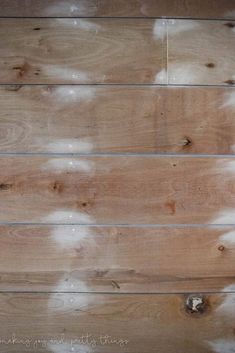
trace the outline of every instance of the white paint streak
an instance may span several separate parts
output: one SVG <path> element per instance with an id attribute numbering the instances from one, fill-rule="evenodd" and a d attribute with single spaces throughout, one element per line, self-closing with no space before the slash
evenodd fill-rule
<path id="1" fill-rule="evenodd" d="M 92 353 L 93 351 L 92 347 L 88 345 L 82 344 L 74 344 L 71 342 L 63 342 L 65 343 L 57 344 L 48 344 L 48 348 L 51 352 L 56 353 Z"/>
<path id="2" fill-rule="evenodd" d="M 44 75 L 48 76 L 57 80 L 73 81 L 79 83 L 86 83 L 91 81 L 92 77 L 86 72 L 78 70 L 71 69 L 71 68 L 53 65 L 43 65 L 43 71 Z"/>
<path id="3" fill-rule="evenodd" d="M 102 30 L 102 26 L 94 22 L 83 19 L 57 19 L 57 23 L 58 21 L 61 25 L 69 27 L 75 27 L 82 30 L 88 31 L 92 31 L 96 33 L 98 33 L 98 31 Z"/>
<path id="4" fill-rule="evenodd" d="M 90 229 L 82 227 L 76 226 L 57 226 L 59 227 L 54 227 L 52 230 L 51 236 L 52 238 L 61 249 L 72 249 L 76 246 L 82 245 L 80 244 L 84 242 L 84 241 L 89 242 L 93 240 L 93 234 L 92 234 Z"/>
<path id="5" fill-rule="evenodd" d="M 94 162 L 87 160 L 78 159 L 74 158 L 53 158 L 55 159 L 50 159 L 41 166 L 41 170 L 46 171 L 51 171 L 56 173 L 71 172 L 78 172 L 91 173 L 93 172 L 95 168 L 94 166 Z"/>
<path id="6" fill-rule="evenodd" d="M 216 168 L 222 173 L 230 173 L 235 176 L 235 160 L 225 159 L 219 159 L 216 164 Z"/>
<path id="7" fill-rule="evenodd" d="M 235 91 L 233 90 L 229 91 L 231 92 L 226 92 L 224 98 L 224 103 L 219 107 L 222 108 L 227 108 L 227 107 L 231 108 L 235 108 Z"/>
<path id="8" fill-rule="evenodd" d="M 235 230 L 228 232 L 224 234 L 221 237 L 220 235 L 219 241 L 220 241 L 225 244 L 229 245 L 233 245 L 234 244 L 235 246 Z"/>
<path id="9" fill-rule="evenodd" d="M 182 20 L 170 20 L 158 19 L 154 21 L 153 33 L 154 39 L 159 40 L 163 40 L 170 36 L 174 36 L 181 33 L 186 32 L 200 28 L 200 26 L 199 22 L 187 20 L 188 21 Z"/>
<path id="10" fill-rule="evenodd" d="M 229 320 L 234 319 L 235 319 L 235 293 L 231 293 L 231 292 L 235 292 L 235 286 L 233 283 L 232 285 L 225 287 L 223 290 L 226 294 L 223 301 L 220 305 L 216 310 L 216 314 L 219 315 L 223 316 L 229 319 Z"/>
<path id="11" fill-rule="evenodd" d="M 162 40 L 166 38 L 167 36 L 167 22 L 166 20 L 158 19 L 156 21 L 155 19 L 153 30 L 153 36 L 155 40 Z"/>
<path id="12" fill-rule="evenodd" d="M 44 150 L 56 153 L 85 153 L 90 152 L 93 150 L 93 146 L 94 147 L 92 143 L 84 140 L 76 139 L 62 139 L 51 142 L 45 146 L 44 144 Z"/>
<path id="13" fill-rule="evenodd" d="M 154 84 L 164 84 L 168 83 L 167 80 L 168 82 L 167 71 L 164 69 L 162 70 L 156 74 L 154 82 Z"/>
<path id="14" fill-rule="evenodd" d="M 66 1 L 62 1 L 47 7 L 44 11 L 45 16 L 60 16 L 64 15 L 64 16 L 68 15 L 75 16 L 92 16 L 96 14 L 97 10 L 97 8 L 94 1 L 80 0 L 70 0 Z"/>
<path id="15" fill-rule="evenodd" d="M 213 341 L 209 341 L 208 343 L 210 347 L 213 351 L 213 352 L 218 353 L 235 353 L 235 340 L 218 339 L 218 340 Z"/>
<path id="16" fill-rule="evenodd" d="M 42 218 L 42 222 L 43 221 L 51 223 L 70 223 L 90 224 L 95 223 L 95 220 L 89 215 L 81 212 L 68 210 L 57 210 Z"/>
<path id="17" fill-rule="evenodd" d="M 199 22 L 195 21 L 196 20 L 190 21 L 191 20 L 184 21 L 186 20 L 178 20 L 171 19 L 173 20 L 168 20 L 168 36 L 172 36 L 186 32 L 198 29 L 200 26 Z"/>
<path id="18" fill-rule="evenodd" d="M 182 62 L 179 64 L 170 64 L 168 65 L 168 69 L 169 83 L 186 84 L 190 84 L 197 83 L 202 75 L 203 77 L 203 72 L 202 72 L 192 63 Z"/>
<path id="19" fill-rule="evenodd" d="M 77 312 L 85 310 L 91 306 L 103 304 L 103 299 L 100 295 L 98 298 L 94 295 L 86 294 L 92 291 L 86 284 L 85 282 L 76 278 L 67 278 L 64 276 L 57 284 L 53 290 L 56 293 L 52 293 L 48 301 L 48 310 L 51 312 L 63 312 L 72 311 L 76 310 Z M 81 292 L 74 295 L 72 292 Z"/>
<path id="20" fill-rule="evenodd" d="M 96 87 L 89 87 L 83 86 L 85 87 L 77 86 L 58 86 L 53 89 L 53 90 L 49 91 L 45 91 L 45 95 L 49 95 L 50 93 L 50 98 L 52 98 L 58 102 L 58 103 L 65 104 L 85 102 L 89 102 L 95 98 L 96 91 Z"/>
<path id="21" fill-rule="evenodd" d="M 211 224 L 235 224 L 235 209 L 226 209 L 218 213 L 217 217 L 214 217 L 216 218 L 212 220 Z"/>

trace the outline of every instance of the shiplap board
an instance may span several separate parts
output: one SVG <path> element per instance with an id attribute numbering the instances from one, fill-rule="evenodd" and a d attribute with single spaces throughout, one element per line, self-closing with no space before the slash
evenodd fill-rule
<path id="1" fill-rule="evenodd" d="M 184 154 L 198 153 L 207 154 L 235 154 L 235 92 L 234 88 L 214 87 L 181 87 L 105 86 L 32 86 L 9 85 L 0 87 L 0 103 L 1 107 L 0 116 L 0 152 L 39 152 L 62 153 L 174 153 Z"/>
<path id="2" fill-rule="evenodd" d="M 216 292 L 221 291 L 235 283 L 235 265 L 234 261 L 235 249 L 235 227 L 189 227 L 185 228 L 137 227 L 121 227 L 61 226 L 10 226 L 0 226 L 0 290 L 4 291 L 89 292 L 151 293 L 172 292 Z"/>
<path id="3" fill-rule="evenodd" d="M 233 85 L 234 81 L 235 64 L 233 59 L 234 55 L 235 22 L 230 21 L 171 20 L 133 19 L 0 19 L 0 83 L 43 83 L 47 84 L 72 83 L 85 83 L 166 84 Z M 166 44 L 168 36 L 168 50 Z"/>
<path id="4" fill-rule="evenodd" d="M 173 84 L 192 84 L 209 85 L 213 84 L 218 85 L 230 85 L 235 83 L 235 67 L 234 54 L 235 32 L 235 22 L 231 21 L 215 21 L 175 20 L 167 20 L 168 26 L 168 83 Z"/>
<path id="5" fill-rule="evenodd" d="M 235 223 L 234 213 L 235 201 L 234 197 L 235 165 L 235 158 L 179 157 L 135 156 L 105 156 L 81 157 L 69 156 L 65 157 L 45 156 L 1 156 L 0 161 L 0 222 L 25 222 L 103 224 L 216 224 Z"/>
<path id="6" fill-rule="evenodd" d="M 46 16 L 50 17 L 54 16 L 61 17 L 66 16 L 70 17 L 83 16 L 90 16 L 94 17 L 98 16 L 105 17 L 113 16 L 134 17 L 154 17 L 163 16 L 176 17 L 227 18 L 235 18 L 235 0 L 188 0 L 184 1 L 180 0 L 101 0 L 47 0 L 1 0 L 0 7 L 0 16 L 15 16 L 19 17 L 26 16 Z"/>
<path id="7" fill-rule="evenodd" d="M 157 26 L 155 20 L 145 19 L 141 20 L 135 19 L 0 19 L 0 83 L 126 83 L 154 83 L 160 72 L 160 82 L 166 82 L 166 76 L 161 73 L 166 67 L 166 24 L 164 20 L 158 20 Z"/>
<path id="8" fill-rule="evenodd" d="M 37 352 L 54 353 L 81 352 L 118 353 L 122 352 L 133 353 L 154 353 L 158 352 L 177 353 L 187 352 L 202 353 L 233 352 L 235 316 L 234 305 L 234 294 L 225 293 L 212 295 L 208 294 L 203 297 L 195 295 L 188 300 L 188 296 L 180 295 L 152 295 L 72 294 L 29 294 L 25 293 L 13 294 L 0 294 L 1 351 L 8 353 L 18 352 L 25 353 L 30 351 Z M 188 309 L 194 307 L 194 312 Z M 28 338 L 28 348 L 25 343 Z M 191 303 L 188 308 L 187 303 Z"/>

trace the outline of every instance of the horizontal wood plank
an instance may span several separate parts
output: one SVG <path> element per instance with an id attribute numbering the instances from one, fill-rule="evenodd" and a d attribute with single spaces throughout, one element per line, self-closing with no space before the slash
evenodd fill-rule
<path id="1" fill-rule="evenodd" d="M 188 0 L 184 1 L 180 0 L 120 0 L 68 0 L 64 1 L 58 0 L 10 0 L 1 0 L 0 12 L 1 16 L 15 16 L 20 17 L 25 16 L 29 17 L 33 16 L 60 17 L 66 16 L 67 17 L 88 16 L 94 17 L 98 16 L 105 17 L 113 16 L 132 17 L 152 17 L 167 16 L 171 17 L 212 18 L 235 18 L 235 0 Z"/>
<path id="2" fill-rule="evenodd" d="M 234 294 L 196 295 L 192 296 L 178 295 L 122 295 L 88 294 L 30 294 L 0 294 L 1 349 L 6 353 L 20 352 L 25 353 L 30 351 L 50 353 L 69 352 L 94 352 L 107 353 L 111 351 L 115 353 L 125 352 L 130 353 L 153 353 L 157 352 L 176 353 L 188 352 L 197 353 L 203 353 L 220 352 L 219 347 L 228 347 L 227 352 L 232 352 L 234 345 L 234 326 L 235 322 L 234 301 Z"/>
<path id="3" fill-rule="evenodd" d="M 20 84 L 25 83 L 59 84 L 64 83 L 104 83 L 113 84 L 117 83 L 132 84 L 166 84 L 233 85 L 235 81 L 234 74 L 235 68 L 233 42 L 235 21 L 218 21 L 131 19 L 0 19 L 0 35 L 2 39 L 0 45 L 0 83 Z M 7 33 L 4 28 L 8 28 Z"/>
<path id="4" fill-rule="evenodd" d="M 9 85 L 0 87 L 0 103 L 1 107 L 0 116 L 0 152 L 39 152 L 62 153 L 170 153 L 189 154 L 193 153 L 212 154 L 235 154 L 235 92 L 234 88 L 194 87 L 166 87 L 118 86 L 112 87 L 108 86 L 31 86 Z"/>
<path id="5" fill-rule="evenodd" d="M 77 226 L 0 226 L 0 291 L 93 292 L 147 293 L 176 292 L 215 292 L 222 291 L 235 282 L 235 265 L 234 261 L 235 249 L 235 227 L 168 228 L 154 227 L 99 227 Z"/>
<path id="6" fill-rule="evenodd" d="M 166 25 L 163 20 L 159 20 L 156 35 L 155 20 L 117 19 L 0 19 L 0 83 L 121 83 L 153 83 L 157 74 L 166 68 Z"/>
<path id="7" fill-rule="evenodd" d="M 168 20 L 168 83 L 173 84 L 192 84 L 209 85 L 213 84 L 220 85 L 230 85 L 235 83 L 235 78 L 234 74 L 235 70 L 234 53 L 234 49 L 235 31 L 234 33 L 235 22 L 231 21 L 208 21 Z"/>
<path id="8" fill-rule="evenodd" d="M 235 203 L 234 174 L 235 158 L 208 158 L 137 156 L 113 156 L 76 157 L 28 156 L 1 156 L 0 161 L 0 190 L 1 194 L 0 203 L 0 222 L 9 222 L 77 223 L 90 224 L 207 224 L 235 224 L 234 211 Z"/>

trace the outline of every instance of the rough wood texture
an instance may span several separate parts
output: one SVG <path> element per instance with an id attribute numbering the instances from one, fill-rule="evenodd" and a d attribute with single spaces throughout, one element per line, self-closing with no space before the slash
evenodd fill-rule
<path id="1" fill-rule="evenodd" d="M 166 26 L 163 22 L 158 29 L 160 36 L 154 34 L 155 20 L 115 19 L 17 19 L 0 19 L 0 83 L 149 83 L 154 82 L 156 75 L 166 67 L 166 48 L 163 34 L 166 30 Z"/>
<path id="2" fill-rule="evenodd" d="M 192 87 L 130 87 L 124 86 L 118 87 L 102 86 L 20 86 L 0 86 L 0 103 L 1 107 L 0 116 L 0 152 L 7 152 L 93 153 L 99 152 L 116 153 L 172 153 L 235 154 L 235 92 L 234 88 Z"/>
<path id="3" fill-rule="evenodd" d="M 133 353 L 154 353 L 158 352 L 177 353 L 187 352 L 200 353 L 220 352 L 227 348 L 226 352 L 232 352 L 234 345 L 234 327 L 235 323 L 234 294 L 224 294 L 189 297 L 182 295 L 119 295 L 85 294 L 0 294 L 1 349 L 6 353 L 18 352 L 25 353 L 29 351 L 51 353 L 68 352 L 73 351 L 77 353 L 84 352 L 118 353 L 122 352 Z M 16 340 L 24 340 L 19 344 L 12 344 L 11 340 L 5 345 L 4 340 L 11 339 L 13 333 Z M 28 348 L 24 343 L 28 339 Z M 111 337 L 105 339 L 106 334 Z M 101 342 L 99 336 L 103 336 Z M 113 344 L 110 342 L 112 336 Z M 39 343 L 38 340 L 45 340 Z M 45 347 L 41 348 L 44 342 Z"/>
<path id="4" fill-rule="evenodd" d="M 26 16 L 30 17 L 33 16 L 64 17 L 95 16 L 107 17 L 111 16 L 134 17 L 154 17 L 165 16 L 174 17 L 229 18 L 235 18 L 235 0 L 188 0 L 184 1 L 180 0 L 97 0 L 40 0 L 1 0 L 0 11 L 0 16 L 15 16 L 19 17 Z"/>
<path id="5" fill-rule="evenodd" d="M 78 158 L 72 157 L 2 156 L 0 160 L 1 165 L 0 176 L 0 188 L 1 192 L 0 205 L 0 221 L 5 222 L 83 223 L 110 224 L 172 224 L 191 223 L 216 224 L 235 223 L 234 212 L 235 203 L 234 194 L 234 174 L 235 158 L 198 158 L 182 157 L 130 156 L 82 157 Z"/>
<path id="6" fill-rule="evenodd" d="M 76 226 L 0 226 L 0 291 L 6 291 L 91 292 L 112 292 L 129 293 L 140 292 L 144 293 L 171 292 L 204 292 L 221 291 L 235 282 L 235 265 L 234 261 L 235 249 L 234 237 L 235 231 L 234 227 L 171 228 L 151 227 L 146 228 L 128 227 L 98 227 Z"/>
<path id="7" fill-rule="evenodd" d="M 234 33 L 235 22 L 229 21 L 204 21 L 168 20 L 168 83 L 173 84 L 207 84 L 230 85 L 235 83 L 235 75 L 234 49 L 235 31 Z"/>

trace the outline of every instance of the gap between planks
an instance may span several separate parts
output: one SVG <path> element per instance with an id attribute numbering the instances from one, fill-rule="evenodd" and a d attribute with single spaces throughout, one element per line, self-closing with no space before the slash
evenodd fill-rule
<path id="1" fill-rule="evenodd" d="M 128 16 L 130 17 L 120 16 L 74 16 L 76 17 L 68 16 L 31 16 L 33 17 L 27 16 L 0 16 L 0 20 L 3 19 L 18 19 L 16 20 L 23 19 L 72 19 L 70 20 L 77 19 L 98 19 L 117 20 L 121 19 L 138 20 L 153 20 L 157 19 L 166 20 L 186 20 L 191 21 L 193 20 L 198 21 L 196 20 L 205 21 L 235 21 L 235 18 L 226 17 L 220 18 L 208 18 L 202 17 L 204 18 L 198 17 L 181 17 L 175 16 L 177 17 L 159 16 L 140 16 L 136 17 Z"/>

